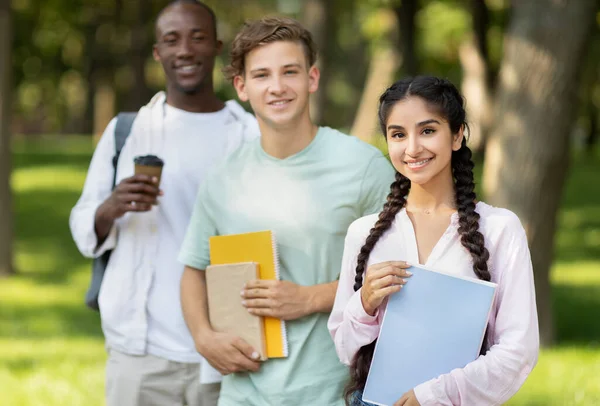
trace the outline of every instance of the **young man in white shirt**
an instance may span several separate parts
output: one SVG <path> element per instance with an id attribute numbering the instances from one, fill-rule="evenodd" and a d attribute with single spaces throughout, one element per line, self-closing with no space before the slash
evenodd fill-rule
<path id="1" fill-rule="evenodd" d="M 218 398 L 219 384 L 200 385 L 201 358 L 184 321 L 180 305 L 180 283 L 183 267 L 176 258 L 190 218 L 197 191 L 208 170 L 245 139 L 259 136 L 256 120 L 234 101 L 223 102 L 214 94 L 212 76 L 215 59 L 223 45 L 216 37 L 216 20 L 211 8 L 196 0 L 180 0 L 170 3 L 157 18 L 154 58 L 162 64 L 166 77 L 168 91 L 159 93 L 139 111 L 120 155 L 116 171 L 116 187 L 112 191 L 116 119 L 112 120 L 104 132 L 92 159 L 82 195 L 71 213 L 70 224 L 74 240 L 85 257 L 98 257 L 108 250 L 113 250 L 105 272 L 98 300 L 107 349 L 109 353 L 106 372 L 106 405 L 165 405 L 214 406 Z M 164 162 L 161 180 L 143 175 L 134 175 L 134 156 L 158 155 Z"/>

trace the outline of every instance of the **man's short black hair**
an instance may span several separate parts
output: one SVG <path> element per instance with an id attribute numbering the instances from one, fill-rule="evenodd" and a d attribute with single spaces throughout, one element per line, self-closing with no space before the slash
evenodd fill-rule
<path id="1" fill-rule="evenodd" d="M 173 0 L 168 4 L 159 12 L 157 17 L 155 21 L 155 33 L 157 30 L 157 24 L 160 18 L 166 10 L 175 5 L 180 4 L 190 4 L 199 6 L 205 9 L 209 14 L 212 20 L 213 26 L 213 31 L 215 42 L 217 39 L 217 21 L 216 16 L 213 10 L 207 5 L 201 1 L 197 0 Z"/>

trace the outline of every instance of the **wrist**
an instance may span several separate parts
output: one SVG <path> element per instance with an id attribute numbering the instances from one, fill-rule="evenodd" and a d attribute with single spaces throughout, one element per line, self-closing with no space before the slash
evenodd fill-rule
<path id="1" fill-rule="evenodd" d="M 210 328 L 204 328 L 198 333 L 194 336 L 195 346 L 198 353 L 203 354 L 206 347 L 206 344 L 212 342 L 215 338 L 215 331 Z"/>
<path id="2" fill-rule="evenodd" d="M 360 299 L 361 297 L 361 302 L 364 312 L 370 316 L 374 316 L 376 311 L 376 308 L 371 308 L 373 307 L 369 306 L 368 302 L 364 296 L 364 294 L 362 289 L 361 287 Z"/>
<path id="3" fill-rule="evenodd" d="M 96 212 L 96 223 L 102 223 L 106 224 L 107 223 L 112 224 L 116 220 L 115 211 L 111 209 L 111 205 L 108 199 L 102 203 L 98 208 Z"/>

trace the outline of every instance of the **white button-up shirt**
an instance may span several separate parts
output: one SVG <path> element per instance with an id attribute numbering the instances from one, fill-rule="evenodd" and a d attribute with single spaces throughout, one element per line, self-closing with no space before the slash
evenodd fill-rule
<path id="1" fill-rule="evenodd" d="M 107 250 L 113 249 L 100 290 L 99 303 L 103 330 L 107 345 L 122 352 L 135 355 L 150 354 L 178 362 L 201 362 L 184 320 L 180 304 L 180 283 L 183 267 L 177 260 L 177 255 L 188 225 L 198 188 L 210 168 L 246 139 L 258 136 L 258 127 L 253 116 L 247 113 L 234 101 L 227 102 L 225 108 L 215 113 L 191 113 L 166 105 L 164 93 L 159 93 L 149 104 L 140 110 L 119 159 L 117 170 L 117 184 L 124 178 L 132 176 L 134 172 L 133 158 L 138 155 L 154 154 L 165 160 L 160 187 L 164 192 L 157 206 L 147 213 L 127 213 L 115 222 L 107 239 L 98 247 L 94 221 L 96 209 L 110 196 L 113 173 L 114 138 L 115 120 L 110 123 L 97 146 L 92 159 L 81 197 L 72 211 L 70 219 L 71 230 L 75 241 L 82 254 L 87 257 L 98 257 Z"/>

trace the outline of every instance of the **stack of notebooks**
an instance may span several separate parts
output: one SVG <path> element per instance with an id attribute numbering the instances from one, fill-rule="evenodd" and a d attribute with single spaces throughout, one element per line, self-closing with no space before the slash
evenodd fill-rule
<path id="1" fill-rule="evenodd" d="M 362 398 L 364 401 L 378 405 L 392 405 L 405 393 L 420 384 L 467 365 L 478 357 L 495 295 L 496 284 L 474 279 L 460 277 L 428 269 L 419 265 L 409 268 L 413 274 L 401 291 L 390 296 L 384 316 Z"/>
<path id="2" fill-rule="evenodd" d="M 277 249 L 274 235 L 272 231 L 262 231 L 257 232 L 210 237 L 209 241 L 211 265 L 207 267 L 206 272 L 209 315 L 212 327 L 217 331 L 232 333 L 242 338 L 255 348 L 261 354 L 261 361 L 270 358 L 288 357 L 288 346 L 285 322 L 275 318 L 253 316 L 241 304 L 242 299 L 240 294 L 246 282 L 257 279 L 274 280 L 279 279 L 279 270 Z"/>

